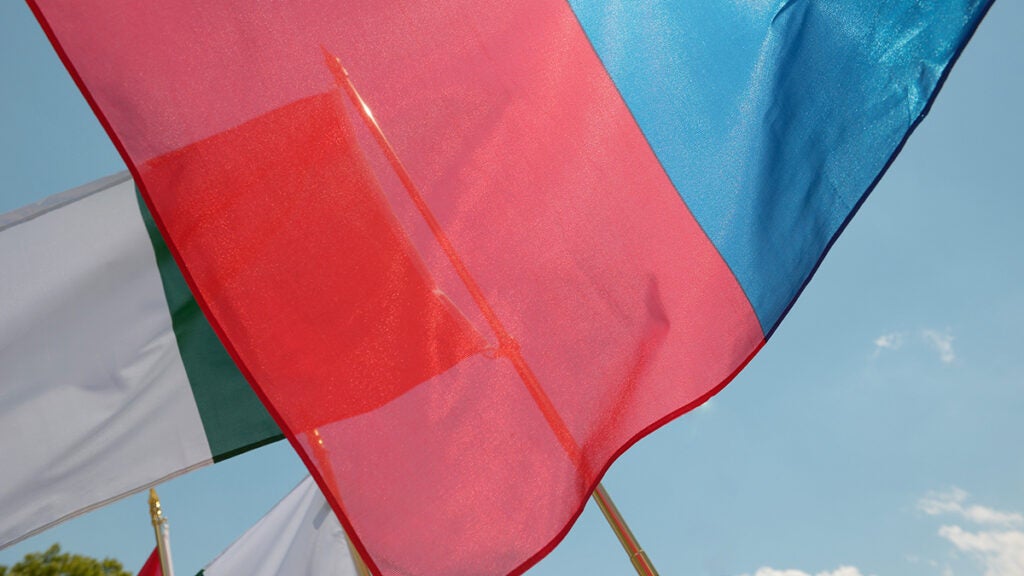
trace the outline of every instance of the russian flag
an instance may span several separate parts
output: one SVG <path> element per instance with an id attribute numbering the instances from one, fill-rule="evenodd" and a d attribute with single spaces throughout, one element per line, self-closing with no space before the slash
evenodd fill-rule
<path id="1" fill-rule="evenodd" d="M 763 346 L 836 238 L 927 110 L 950 67 L 992 2 L 984 0 L 730 0 L 715 2 L 536 0 L 327 1 L 180 0 L 156 5 L 125 0 L 29 0 L 38 18 L 124 157 L 202 308 L 233 357 L 306 464 L 374 573 L 391 575 L 465 575 L 521 573 L 561 540 L 610 462 L 638 439 L 712 397 Z M 366 105 L 353 107 L 324 51 L 338 58 Z"/>

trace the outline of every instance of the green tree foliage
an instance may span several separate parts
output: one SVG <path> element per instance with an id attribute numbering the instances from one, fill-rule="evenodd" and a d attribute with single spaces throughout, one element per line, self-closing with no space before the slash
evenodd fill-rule
<path id="1" fill-rule="evenodd" d="M 130 572 L 124 570 L 122 564 L 115 559 L 107 558 L 100 560 L 91 557 L 75 554 L 61 553 L 59 544 L 54 543 L 47 551 L 27 554 L 24 559 L 10 567 L 0 565 L 0 576 L 133 576 Z"/>

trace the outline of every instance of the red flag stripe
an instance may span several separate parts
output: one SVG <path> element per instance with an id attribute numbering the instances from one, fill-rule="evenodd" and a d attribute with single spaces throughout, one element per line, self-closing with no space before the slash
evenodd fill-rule
<path id="1" fill-rule="evenodd" d="M 717 392 L 763 341 L 760 327 L 739 285 L 676 194 L 565 3 L 542 0 L 506 4 L 495 0 L 381 4 L 312 2 L 295 5 L 185 2 L 170 9 L 140 9 L 127 3 L 37 1 L 38 6 L 137 174 L 210 319 L 309 466 L 375 571 L 387 574 L 485 574 L 523 571 L 562 537 L 610 461 L 641 436 Z M 369 411 L 312 429 L 294 421 L 273 400 L 303 391 L 308 401 L 323 402 L 313 382 L 294 382 L 291 363 L 253 317 L 240 328 L 219 307 L 223 293 L 203 280 L 222 271 L 245 269 L 228 239 L 237 231 L 222 227 L 223 248 L 189 251 L 188 229 L 219 213 L 219 205 L 184 200 L 171 208 L 164 192 L 174 184 L 151 181 L 140 165 L 335 87 L 320 46 L 342 57 L 382 128 L 487 300 L 522 349 L 522 355 L 582 452 L 582 466 L 571 462 L 510 361 L 476 354 Z M 422 255 L 432 278 L 496 348 L 496 339 L 370 136 L 358 136 L 399 220 Z M 309 224 L 282 216 L 256 234 Z M 297 298 L 273 304 L 279 314 L 304 300 Z M 313 230 L 332 216 L 310 212 Z M 256 291 L 258 283 L 241 283 L 237 293 Z M 236 310 L 252 309 L 252 303 L 234 302 Z M 321 440 L 324 458 L 313 456 Z"/>

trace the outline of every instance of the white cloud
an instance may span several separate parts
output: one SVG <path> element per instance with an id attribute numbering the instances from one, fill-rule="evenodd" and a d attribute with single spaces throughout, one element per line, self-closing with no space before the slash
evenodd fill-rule
<path id="1" fill-rule="evenodd" d="M 930 329 L 926 329 L 921 332 L 922 336 L 939 354 L 940 360 L 946 364 L 950 364 L 956 360 L 956 356 L 952 345 L 954 338 L 949 330 L 942 332 Z"/>
<path id="2" fill-rule="evenodd" d="M 969 521 L 979 524 L 1006 527 L 1024 525 L 1024 516 L 1015 512 L 1005 512 L 978 505 L 965 505 L 969 494 L 961 489 L 955 487 L 945 492 L 931 492 L 918 502 L 918 509 L 929 515 L 952 514 L 958 515 Z"/>
<path id="3" fill-rule="evenodd" d="M 1024 576 L 1024 533 L 1016 528 L 1024 525 L 1024 515 L 1016 512 L 999 510 L 979 505 L 967 505 L 970 495 L 964 490 L 955 487 L 945 492 L 931 492 L 918 501 L 918 509 L 931 516 L 953 515 L 987 528 L 977 531 L 972 531 L 957 525 L 942 525 L 937 534 L 952 544 L 959 552 L 966 553 L 980 563 L 985 571 L 983 576 Z M 942 576 L 952 576 L 952 571 L 947 564 Z"/>
<path id="4" fill-rule="evenodd" d="M 874 340 L 874 342 L 876 349 L 876 354 L 884 349 L 893 350 L 897 350 L 901 348 L 903 343 L 904 338 L 903 334 L 896 332 L 881 335 Z"/>
<path id="5" fill-rule="evenodd" d="M 1024 515 L 1017 512 L 1000 510 L 971 503 L 969 492 L 957 487 L 953 487 L 947 490 L 930 492 L 917 502 L 917 509 L 930 516 L 953 516 L 982 527 L 976 531 L 952 524 L 942 525 L 938 531 L 938 536 L 950 543 L 958 551 L 952 555 L 968 562 L 973 560 L 979 563 L 984 571 L 983 576 L 1024 576 L 1024 532 L 1018 528 L 1024 527 Z M 745 574 L 741 576 L 867 576 L 856 567 L 845 565 L 830 571 L 809 572 L 798 569 L 778 569 L 766 566 L 758 568 L 753 574 Z M 954 576 L 953 568 L 947 563 L 942 564 L 930 559 L 926 563 L 940 571 L 941 576 Z M 907 555 L 906 560 L 912 564 L 918 564 L 926 561 L 915 555 Z M 884 347 L 876 341 L 877 346 Z"/>
<path id="6" fill-rule="evenodd" d="M 945 364 L 952 364 L 957 358 L 953 345 L 954 337 L 949 329 L 942 331 L 926 328 L 918 331 L 921 340 L 931 348 L 938 353 L 940 361 Z M 877 357 L 885 351 L 890 351 L 894 352 L 902 349 L 907 340 L 907 336 L 914 333 L 896 331 L 882 334 L 873 340 L 874 347 L 873 356 Z"/>
<path id="7" fill-rule="evenodd" d="M 963 508 L 963 504 L 969 495 L 967 492 L 957 487 L 954 487 L 949 490 L 944 492 L 935 491 L 930 492 L 923 498 L 919 500 L 917 505 L 918 509 L 929 515 L 938 515 L 943 513 L 960 512 Z"/>
<path id="8" fill-rule="evenodd" d="M 812 574 L 801 570 L 789 569 L 785 570 L 781 570 L 768 567 L 760 567 L 752 576 L 811 576 Z M 864 576 L 857 567 L 847 566 L 841 566 L 833 571 L 824 571 L 816 573 L 813 576 Z"/>
<path id="9" fill-rule="evenodd" d="M 985 569 L 985 576 L 1021 576 L 1024 572 L 1024 532 L 1016 530 L 969 532 L 958 526 L 953 525 L 940 527 L 939 535 L 949 541 L 960 551 L 970 553 L 983 563 Z"/>

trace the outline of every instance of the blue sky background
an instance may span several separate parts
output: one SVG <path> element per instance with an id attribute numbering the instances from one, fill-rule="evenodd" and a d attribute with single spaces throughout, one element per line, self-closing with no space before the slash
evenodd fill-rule
<path id="1" fill-rule="evenodd" d="M 959 62 L 927 118 L 838 243 L 770 343 L 740 376 L 710 403 L 641 441 L 612 467 L 604 481 L 662 575 L 753 576 L 1018 576 L 1024 573 L 1024 226 L 1024 187 L 1018 177 L 1024 158 L 1024 2 L 997 1 Z M 3 1 L 0 14 L 0 213 L 123 169 L 121 161 L 24 5 Z M 283 442 L 171 481 L 159 488 L 170 521 L 176 574 L 193 575 L 297 484 L 306 471 Z M 116 557 L 136 571 L 155 544 L 143 494 L 86 515 L 0 553 L 0 564 L 9 564 L 56 541 L 73 552 Z M 529 574 L 630 574 L 631 567 L 598 512 L 591 505 L 563 543 Z"/>

